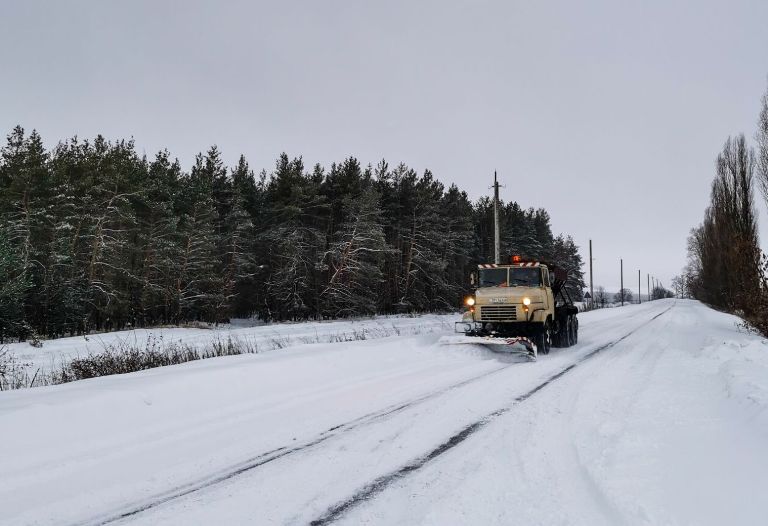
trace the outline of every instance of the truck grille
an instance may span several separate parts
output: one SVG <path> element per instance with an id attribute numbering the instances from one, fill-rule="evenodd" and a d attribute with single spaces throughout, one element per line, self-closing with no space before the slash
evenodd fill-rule
<path id="1" fill-rule="evenodd" d="M 516 306 L 512 305 L 505 305 L 487 306 L 485 305 L 480 307 L 480 321 L 486 322 L 501 321 L 516 321 Z"/>

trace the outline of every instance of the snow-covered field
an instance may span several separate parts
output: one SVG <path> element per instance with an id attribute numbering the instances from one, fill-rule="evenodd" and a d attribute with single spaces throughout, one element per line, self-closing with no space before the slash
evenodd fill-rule
<path id="1" fill-rule="evenodd" d="M 277 352 L 227 357 L 56 386 L 0 393 L 0 523 L 5 524 L 327 524 L 637 524 L 764 524 L 768 506 L 764 493 L 768 480 L 768 343 L 735 327 L 738 319 L 709 309 L 694 301 L 667 300 L 581 314 L 580 344 L 525 363 L 474 346 L 436 344 L 445 332 L 342 343 L 305 344 Z"/>
<path id="2" fill-rule="evenodd" d="M 360 339 L 373 339 L 395 335 L 412 335 L 451 329 L 456 319 L 455 315 L 426 315 L 416 316 L 384 316 L 372 318 L 321 322 L 287 323 L 245 326 L 227 324 L 210 328 L 170 328 L 137 329 L 44 341 L 42 347 L 36 348 L 25 342 L 8 344 L 3 347 L 26 366 L 32 375 L 37 370 L 48 371 L 73 359 L 101 353 L 109 348 L 120 347 L 124 345 L 141 349 L 153 345 L 161 348 L 177 344 L 202 347 L 213 342 L 226 342 L 230 340 L 258 352 L 273 350 L 308 343 L 333 342 Z"/>

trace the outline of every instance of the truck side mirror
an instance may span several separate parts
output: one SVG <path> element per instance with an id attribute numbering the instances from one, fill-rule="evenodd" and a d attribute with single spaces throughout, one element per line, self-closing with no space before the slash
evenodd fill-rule
<path id="1" fill-rule="evenodd" d="M 476 271 L 475 273 L 474 271 L 470 273 L 470 284 L 474 287 L 477 281 Z"/>

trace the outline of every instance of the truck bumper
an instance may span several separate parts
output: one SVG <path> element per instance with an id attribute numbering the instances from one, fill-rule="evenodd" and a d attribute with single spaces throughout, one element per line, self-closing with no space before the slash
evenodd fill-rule
<path id="1" fill-rule="evenodd" d="M 455 323 L 455 332 L 463 333 L 469 336 L 495 336 L 506 337 L 529 336 L 535 336 L 542 333 L 544 329 L 544 323 L 540 322 L 484 322 L 462 321 Z"/>

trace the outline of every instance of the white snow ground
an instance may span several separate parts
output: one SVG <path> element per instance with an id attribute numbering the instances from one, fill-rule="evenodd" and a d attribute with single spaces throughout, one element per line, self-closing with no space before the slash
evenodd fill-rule
<path id="1" fill-rule="evenodd" d="M 101 353 L 111 347 L 119 347 L 123 344 L 141 349 L 154 344 L 159 348 L 180 344 L 201 348 L 210 343 L 233 341 L 260 352 L 273 350 L 308 343 L 332 342 L 357 339 L 362 335 L 366 340 L 396 335 L 409 335 L 440 331 L 452 328 L 457 316 L 426 314 L 417 316 L 385 316 L 347 320 L 318 322 L 268 324 L 253 326 L 245 326 L 225 324 L 210 328 L 181 328 L 175 327 L 129 330 L 72 337 L 43 341 L 42 347 L 36 348 L 25 342 L 8 344 L 2 347 L 26 366 L 32 377 L 37 370 L 48 371 L 76 358 Z"/>
<path id="2" fill-rule="evenodd" d="M 343 524 L 681 524 L 765 524 L 768 505 L 768 343 L 735 327 L 738 319 L 709 309 L 694 301 L 663 301 L 581 314 L 580 342 L 575 348 L 558 350 L 530 364 L 470 346 L 438 346 L 439 333 L 356 342 L 306 345 L 279 352 L 212 359 L 132 374 L 0 394 L 0 524 L 297 524 L 337 522 Z"/>

